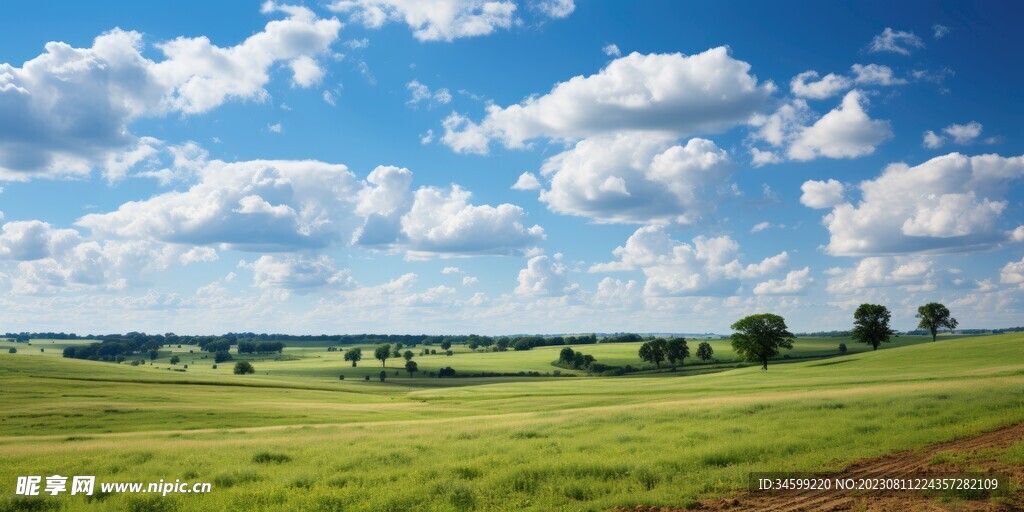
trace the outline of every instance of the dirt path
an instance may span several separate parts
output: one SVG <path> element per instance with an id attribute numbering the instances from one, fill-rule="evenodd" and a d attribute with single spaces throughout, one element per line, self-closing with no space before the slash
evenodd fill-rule
<path id="1" fill-rule="evenodd" d="M 1008 448 L 1024 439 L 1024 423 L 998 429 L 980 436 L 931 445 L 919 450 L 901 452 L 882 457 L 859 461 L 829 476 L 839 478 L 875 478 L 918 473 L 949 473 L 975 471 L 1004 475 L 1015 481 L 1018 490 L 1008 498 L 1000 500 L 966 500 L 953 503 L 930 498 L 919 492 L 874 492 L 870 495 L 842 494 L 836 491 L 797 491 L 774 494 L 758 494 L 747 492 L 734 498 L 702 502 L 697 510 L 715 510 L 773 512 L 839 512 L 846 511 L 869 512 L 898 511 L 903 512 L 934 511 L 995 512 L 1024 510 L 1024 493 L 1019 489 L 1024 482 L 1024 467 L 1010 465 L 999 461 L 1000 455 Z M 643 506 L 624 508 L 622 512 L 674 512 L 678 509 Z"/>

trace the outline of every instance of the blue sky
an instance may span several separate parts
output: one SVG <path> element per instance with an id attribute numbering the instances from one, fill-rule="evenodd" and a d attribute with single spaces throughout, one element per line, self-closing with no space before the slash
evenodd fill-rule
<path id="1" fill-rule="evenodd" d="M 454 333 L 637 331 L 723 332 L 744 313 L 771 311 L 784 315 L 797 332 L 847 328 L 856 305 L 869 301 L 889 305 L 897 328 L 912 329 L 917 305 L 944 301 L 967 328 L 1019 325 L 1024 301 L 1023 106 L 1014 93 L 1023 81 L 1017 6 L 959 2 L 758 3 L 594 2 L 563 0 L 357 0 L 296 4 L 245 2 L 151 4 L 10 3 L 0 25 L 0 330 L 220 332 L 224 331 Z"/>

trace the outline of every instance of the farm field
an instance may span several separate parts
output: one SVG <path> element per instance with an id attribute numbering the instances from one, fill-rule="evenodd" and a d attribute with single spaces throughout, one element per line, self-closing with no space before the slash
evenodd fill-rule
<path id="1" fill-rule="evenodd" d="M 195 347 L 174 348 L 189 371 L 170 371 L 164 353 L 149 367 L 61 358 L 59 341 L 0 345 L 0 481 L 12 482 L 21 474 L 95 474 L 98 481 L 211 481 L 212 493 L 169 496 L 133 495 L 3 498 L 2 509 L 33 510 L 50 505 L 65 510 L 601 510 L 640 504 L 682 507 L 734 493 L 745 485 L 749 471 L 837 470 L 852 461 L 980 433 L 1024 420 L 1024 334 L 975 337 L 901 338 L 875 352 L 838 338 L 798 338 L 790 359 L 773 361 L 768 371 L 734 362 L 726 340 L 712 341 L 719 364 L 713 373 L 663 372 L 616 377 L 516 377 L 448 378 L 410 377 L 389 361 L 387 382 L 359 378 L 381 371 L 368 354 L 355 370 L 327 347 L 307 346 L 285 349 L 282 359 L 255 357 L 256 375 L 231 375 L 229 362 L 214 370 Z M 527 351 L 416 356 L 422 371 L 451 366 L 462 372 L 554 371 L 559 346 Z M 636 364 L 636 343 L 576 346 L 605 364 Z M 1005 458 L 1020 457 L 1022 446 L 1008 448 Z M 841 357 L 834 348 L 844 341 L 851 351 Z"/>

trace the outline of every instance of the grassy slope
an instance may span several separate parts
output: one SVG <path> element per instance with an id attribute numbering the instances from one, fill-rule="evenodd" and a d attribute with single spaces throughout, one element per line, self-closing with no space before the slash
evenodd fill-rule
<path id="1" fill-rule="evenodd" d="M 566 378 L 435 389 L 320 379 L 315 374 L 236 376 L 184 373 L 0 352 L 0 482 L 12 487 L 17 474 L 94 474 L 104 481 L 175 479 L 215 482 L 212 495 L 160 498 L 188 509 L 457 510 L 461 508 L 557 510 L 594 510 L 638 502 L 680 505 L 743 485 L 749 470 L 816 470 L 835 467 L 847 461 L 975 432 L 1024 419 L 1024 334 L 950 340 L 829 359 L 773 366 L 767 373 L 750 367 L 708 375 L 678 377 L 671 374 L 625 378 Z M 147 497 L 114 496 L 92 504 L 71 496 L 63 498 L 69 508 L 148 506 Z M 290 455 L 292 461 L 268 467 L 251 461 L 254 454 L 264 450 Z M 498 356 L 505 354 L 467 354 L 445 359 Z M 508 354 L 519 359 L 538 355 L 524 352 Z M 598 345 L 596 349 L 625 350 L 621 346 Z"/>

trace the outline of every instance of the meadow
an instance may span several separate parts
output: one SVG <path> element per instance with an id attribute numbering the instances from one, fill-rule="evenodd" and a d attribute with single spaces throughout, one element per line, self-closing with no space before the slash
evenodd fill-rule
<path id="1" fill-rule="evenodd" d="M 388 380 L 377 381 L 380 365 L 364 347 L 365 358 L 356 369 L 322 346 L 289 347 L 282 355 L 254 357 L 255 375 L 232 375 L 229 362 L 214 368 L 194 347 L 174 348 L 141 366 L 60 358 L 61 341 L 33 340 L 32 345 L 0 343 L 0 484 L 5 490 L 4 509 L 43 510 L 603 510 L 622 505 L 648 504 L 683 507 L 741 489 L 750 471 L 815 471 L 837 469 L 851 461 L 965 436 L 1024 420 L 1024 333 L 974 337 L 904 337 L 876 352 L 840 338 L 800 338 L 788 359 L 775 360 L 767 372 L 736 360 L 725 340 L 712 341 L 718 362 L 706 365 L 687 363 L 679 370 L 600 378 L 551 366 L 561 346 L 519 352 L 475 353 L 458 346 L 453 355 L 415 356 L 424 372 L 450 365 L 464 373 L 537 371 L 546 377 L 433 378 L 403 373 L 400 360 L 388 361 Z M 74 496 L 10 499 L 17 475 L 96 475 L 99 481 L 167 481 L 212 482 L 211 494 Z M 634 343 L 576 346 L 606 364 L 641 366 Z M 190 366 L 186 372 L 168 370 L 172 351 Z M 1015 446 L 1005 456 L 1018 458 L 1024 446 Z M 851 349 L 841 356 L 835 348 L 842 341 Z"/>

